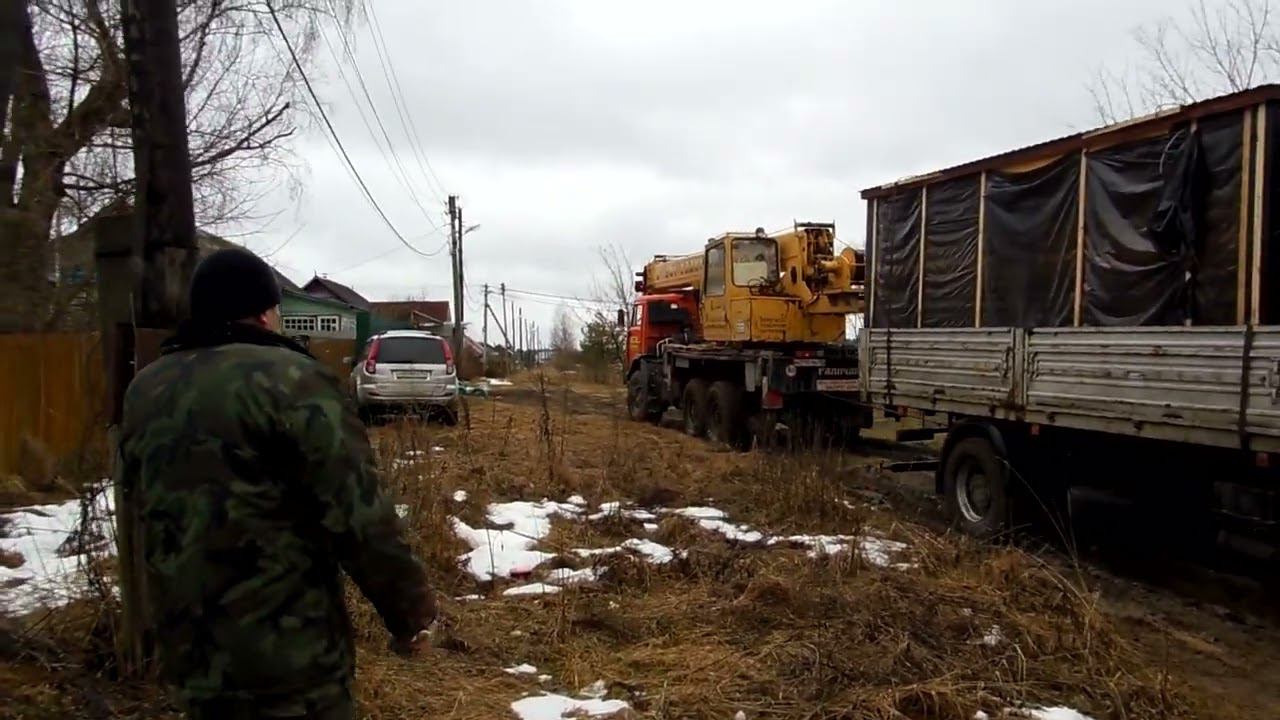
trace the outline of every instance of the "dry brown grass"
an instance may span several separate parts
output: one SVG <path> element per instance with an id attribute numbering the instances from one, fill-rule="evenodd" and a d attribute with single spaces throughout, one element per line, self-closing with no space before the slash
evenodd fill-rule
<path id="1" fill-rule="evenodd" d="M 470 400 L 468 429 L 406 423 L 379 428 L 375 434 L 387 486 L 409 507 L 407 525 L 442 600 L 445 625 L 439 645 L 421 658 L 403 659 L 390 654 L 382 626 L 365 601 L 351 603 L 360 647 L 358 692 L 368 718 L 510 718 L 510 701 L 542 689 L 570 693 L 600 679 L 644 717 L 727 719 L 740 710 L 750 718 L 914 718 L 969 720 L 979 708 L 992 714 L 1019 703 L 1067 704 L 1102 718 L 1247 717 L 1227 704 L 1208 712 L 1209 699 L 1192 691 L 1178 670 L 1139 652 L 1110 619 L 1095 593 L 1071 573 L 1017 549 L 986 546 L 905 524 L 888 511 L 868 509 L 847 484 L 861 472 L 852 459 L 832 454 L 789 456 L 731 453 L 667 429 L 629 422 L 607 409 L 621 406 L 619 390 L 581 387 L 565 376 L 525 377 L 490 400 Z M 880 568 L 853 554 L 815 559 L 794 548 L 737 547 L 681 518 L 666 517 L 653 539 L 687 551 L 685 557 L 660 568 L 623 555 L 596 561 L 608 569 L 599 583 L 543 598 L 504 598 L 497 587 L 480 585 L 458 568 L 456 557 L 467 549 L 449 531 L 451 514 L 478 525 L 489 501 L 563 499 L 576 492 L 594 504 L 621 499 L 645 506 L 711 504 L 730 513 L 732 519 L 772 533 L 870 533 L 907 542 L 909 569 Z M 599 523 L 559 521 L 541 547 L 549 551 L 606 546 L 641 534 L 638 522 L 612 517 Z M 545 684 L 504 674 L 501 668 L 527 662 L 553 677 Z M 156 717 L 156 704 L 120 701 L 139 717 Z M 0 674 L 0 682 L 35 683 L 29 667 L 26 675 Z M 552 565 L 583 567 L 583 560 L 563 557 Z M 982 642 L 994 626 L 1002 637 L 992 645 Z M 455 596 L 485 594 L 483 601 L 457 602 Z M 465 504 L 451 500 L 459 488 L 470 494 Z"/>

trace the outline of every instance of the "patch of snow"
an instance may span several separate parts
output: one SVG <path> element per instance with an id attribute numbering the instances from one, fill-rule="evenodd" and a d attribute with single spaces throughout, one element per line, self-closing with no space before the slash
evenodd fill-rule
<path id="1" fill-rule="evenodd" d="M 597 581 L 603 573 L 603 569 L 587 568 L 576 570 L 565 568 L 557 568 L 548 573 L 546 581 L 551 584 L 563 587 L 589 584 Z"/>
<path id="2" fill-rule="evenodd" d="M 659 529 L 659 525 L 657 523 L 647 522 L 643 524 L 643 529 L 647 532 L 655 532 Z"/>
<path id="3" fill-rule="evenodd" d="M 557 586 L 539 582 L 525 585 L 516 586 L 508 589 L 503 592 L 503 596 L 514 597 L 529 596 L 552 595 L 560 592 L 561 588 Z"/>
<path id="4" fill-rule="evenodd" d="M 418 450 L 410 450 L 405 452 L 405 456 L 410 458 L 417 457 L 424 455 L 426 451 Z"/>
<path id="5" fill-rule="evenodd" d="M 1001 629 L 998 625 L 992 625 L 977 643 L 992 647 L 999 645 L 1004 639 L 1003 633 Z"/>
<path id="6" fill-rule="evenodd" d="M 585 498 L 580 495 L 575 494 L 569 497 L 566 502 L 573 505 L 580 506 L 586 506 L 587 502 Z"/>
<path id="7" fill-rule="evenodd" d="M 1093 720 L 1092 718 L 1071 708 L 1063 706 L 1049 707 L 1029 708 L 1022 711 L 1027 719 L 1034 720 Z"/>
<path id="8" fill-rule="evenodd" d="M 667 511 L 670 513 L 698 520 L 724 520 L 729 516 L 723 511 L 713 507 L 696 506 L 692 506 Z"/>
<path id="9" fill-rule="evenodd" d="M 608 686 L 602 678 L 584 688 L 580 689 L 578 694 L 584 697 L 599 699 L 605 697 L 608 691 Z"/>
<path id="10" fill-rule="evenodd" d="M 581 513 L 581 509 L 571 504 L 559 503 L 544 499 L 540 502 L 516 501 L 504 503 L 493 503 L 488 506 L 487 515 L 489 522 L 498 527 L 510 527 L 511 531 L 539 541 L 551 531 L 551 518 L 558 516 L 572 518 Z"/>
<path id="11" fill-rule="evenodd" d="M 466 602 L 482 600 L 484 596 L 477 594 L 471 594 L 454 597 L 455 601 Z"/>
<path id="12" fill-rule="evenodd" d="M 526 663 L 506 668 L 502 672 L 512 675 L 532 675 L 537 674 L 537 668 L 529 664 Z"/>
<path id="13" fill-rule="evenodd" d="M 734 716 L 734 720 L 747 720 L 747 716 L 744 711 L 739 710 Z"/>
<path id="14" fill-rule="evenodd" d="M 79 498 L 62 503 L 25 507 L 1 515 L 10 537 L 0 538 L 0 549 L 22 556 L 25 562 L 15 568 L 0 567 L 0 613 L 23 615 L 44 607 L 57 607 L 83 596 L 87 590 L 83 570 L 84 565 L 93 559 L 88 555 L 75 554 L 72 539 L 80 531 L 81 505 Z M 112 493 L 107 489 L 98 495 L 92 513 L 95 519 L 86 531 L 86 543 L 96 551 L 106 554 L 114 554 Z"/>
<path id="15" fill-rule="evenodd" d="M 537 681 L 540 683 L 545 683 L 551 680 L 552 676 L 548 674 L 542 674 L 537 676 Z"/>
<path id="16" fill-rule="evenodd" d="M 808 548 L 808 556 L 814 558 L 844 553 L 848 551 L 851 537 L 842 535 L 796 535 L 794 536 L 776 537 L 769 540 L 770 545 L 785 543 L 802 546 Z"/>
<path id="17" fill-rule="evenodd" d="M 432 453 L 437 453 L 444 452 L 445 448 L 441 446 L 432 446 L 430 449 Z"/>
<path id="18" fill-rule="evenodd" d="M 645 539 L 634 538 L 623 542 L 621 547 L 635 552 L 643 556 L 650 562 L 654 564 L 665 564 L 671 562 L 675 556 L 674 552 L 669 548 L 661 544 Z"/>
<path id="19" fill-rule="evenodd" d="M 475 529 L 455 517 L 450 519 L 456 536 L 473 549 L 459 559 L 471 575 L 480 582 L 488 582 L 498 578 L 508 578 L 514 575 L 527 575 L 544 562 L 551 559 L 555 555 L 531 549 L 539 540 L 510 530 Z"/>
<path id="20" fill-rule="evenodd" d="M 617 554 L 623 551 L 623 548 L 617 546 L 605 548 L 580 548 L 571 550 L 571 552 L 579 557 L 584 558 L 599 557 Z"/>
<path id="21" fill-rule="evenodd" d="M 488 378 L 486 381 L 487 384 L 491 386 L 511 386 L 512 382 L 504 379 L 496 378 Z"/>
<path id="22" fill-rule="evenodd" d="M 989 715 L 981 710 L 979 710 L 974 713 L 973 720 L 989 720 Z"/>
<path id="23" fill-rule="evenodd" d="M 469 496 L 467 491 L 459 489 L 453 493 L 452 498 L 455 502 L 461 503 L 466 501 Z"/>
<path id="24" fill-rule="evenodd" d="M 522 720 L 560 720 L 566 717 L 604 717 L 614 715 L 629 709 L 629 704 L 620 700 L 604 700 L 598 699 L 578 700 L 561 695 L 545 694 L 541 696 L 529 697 L 511 703 L 511 710 Z"/>
<path id="25" fill-rule="evenodd" d="M 407 517 L 409 510 L 409 506 L 406 504 L 395 504 L 395 510 L 396 514 L 401 518 Z"/>
<path id="26" fill-rule="evenodd" d="M 600 504 L 598 512 L 589 515 L 587 519 L 593 521 L 598 521 L 620 513 L 622 502 L 613 501 Z"/>
<path id="27" fill-rule="evenodd" d="M 902 542 L 876 537 L 862 537 L 858 543 L 859 553 L 868 563 L 881 567 L 888 567 L 892 565 L 892 554 L 906 550 L 908 546 Z M 911 565 L 907 565 L 897 569 L 907 569 Z"/>
<path id="28" fill-rule="evenodd" d="M 707 518 L 697 520 L 698 525 L 707 530 L 717 532 L 724 536 L 727 540 L 749 544 L 759 543 L 765 540 L 764 534 L 743 524 L 733 524 L 723 520 Z"/>

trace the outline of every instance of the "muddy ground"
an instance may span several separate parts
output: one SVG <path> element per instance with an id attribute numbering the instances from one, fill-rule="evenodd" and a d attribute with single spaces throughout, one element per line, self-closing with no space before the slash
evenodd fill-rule
<path id="1" fill-rule="evenodd" d="M 630 423 L 621 417 L 621 390 L 557 377 L 528 377 L 486 399 L 471 399 L 459 428 L 396 422 L 373 430 L 386 483 L 405 505 L 406 526 L 441 598 L 445 625 L 430 653 L 408 660 L 393 656 L 373 610 L 352 591 L 352 607 L 360 650 L 358 693 L 365 718 L 516 718 L 512 703 L 560 698 L 583 709 L 621 708 L 619 716 L 679 718 L 896 718 L 960 720 L 1059 705 L 1103 718 L 1280 718 L 1280 628 L 1229 579 L 1207 571 L 1186 571 L 1198 590 L 1186 593 L 1167 577 L 1138 577 L 1087 558 L 1077 561 L 1047 540 L 987 546 L 947 532 L 926 473 L 889 473 L 885 463 L 929 455 L 930 445 L 903 446 L 879 439 L 852 453 L 761 454 L 732 452 L 683 435 L 675 428 Z M 119 680 L 110 650 L 110 600 L 84 602 L 50 613 L 0 623 L 0 718 L 177 717 L 153 683 Z M 552 508 L 549 531 L 532 546 L 546 562 L 483 582 L 458 563 L 473 548 L 457 536 L 458 521 L 487 535 L 508 526 L 486 513 L 498 502 L 505 508 Z M 581 511 L 540 504 L 543 499 L 584 502 Z M 671 550 L 664 563 L 636 548 Z M 814 551 L 817 536 L 829 538 L 832 553 Z M 720 524 L 698 521 L 712 510 L 727 516 Z M 550 594 L 508 595 L 539 584 Z M 559 576 L 588 579 L 552 590 Z M 525 663 L 536 672 L 507 673 Z"/>

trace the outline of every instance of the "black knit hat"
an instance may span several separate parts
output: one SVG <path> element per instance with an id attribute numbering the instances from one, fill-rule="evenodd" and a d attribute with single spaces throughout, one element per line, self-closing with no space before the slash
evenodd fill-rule
<path id="1" fill-rule="evenodd" d="M 271 267 L 256 255 L 244 249 L 230 248 L 214 252 L 199 263 L 192 277 L 189 295 L 191 317 L 194 321 L 204 323 L 231 322 L 257 316 L 281 303 L 281 290 Z"/>

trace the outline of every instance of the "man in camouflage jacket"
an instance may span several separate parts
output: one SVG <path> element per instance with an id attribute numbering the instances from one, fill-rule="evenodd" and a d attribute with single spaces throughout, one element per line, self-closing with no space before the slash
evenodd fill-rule
<path id="1" fill-rule="evenodd" d="M 161 357 L 138 374 L 126 393 L 120 448 L 123 480 L 137 489 L 149 602 L 163 677 L 174 685 L 191 718 L 351 718 L 354 648 L 339 572 L 344 570 L 379 612 L 397 647 L 408 649 L 423 639 L 436 611 L 421 565 L 402 538 L 390 498 L 380 492 L 368 436 L 337 377 L 292 342 L 278 334 L 280 291 L 271 269 L 247 251 L 225 250 L 208 257 L 198 268 L 191 285 L 191 318 L 163 348 Z"/>

